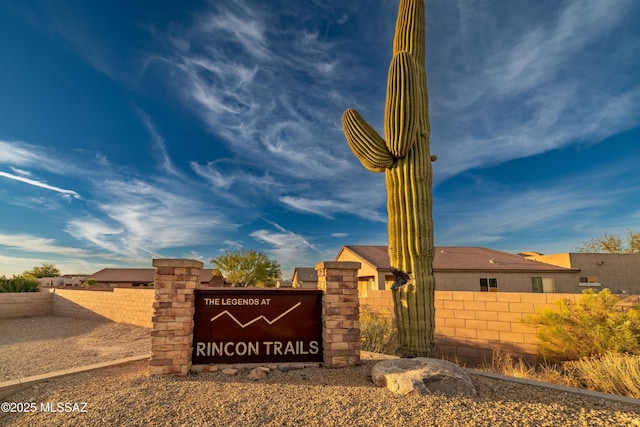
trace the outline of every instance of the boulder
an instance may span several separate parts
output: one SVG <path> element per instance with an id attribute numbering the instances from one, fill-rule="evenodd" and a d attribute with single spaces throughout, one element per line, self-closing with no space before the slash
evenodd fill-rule
<path id="1" fill-rule="evenodd" d="M 403 395 L 411 393 L 426 394 L 438 393 L 448 395 L 467 396 L 476 394 L 475 388 L 470 378 L 465 370 L 454 364 L 446 361 L 430 358 L 405 358 L 381 361 L 372 368 L 372 380 L 377 386 L 385 387 L 391 391 Z"/>
<path id="2" fill-rule="evenodd" d="M 257 367 L 250 371 L 247 377 L 249 379 L 255 381 L 260 380 L 266 378 L 268 372 L 265 371 L 265 368 Z"/>
<path id="3" fill-rule="evenodd" d="M 221 372 L 226 375 L 233 376 L 237 374 L 239 370 L 234 368 L 226 368 L 221 370 Z"/>

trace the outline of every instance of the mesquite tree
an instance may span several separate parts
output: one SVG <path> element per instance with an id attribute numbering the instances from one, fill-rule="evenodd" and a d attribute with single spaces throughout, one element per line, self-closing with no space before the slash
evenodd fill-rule
<path id="1" fill-rule="evenodd" d="M 342 120 L 343 129 L 350 148 L 366 169 L 376 172 L 385 172 L 387 193 L 388 229 L 388 248 L 390 262 L 395 281 L 393 287 L 394 308 L 399 335 L 400 351 L 404 356 L 429 356 L 433 345 L 434 319 L 434 291 L 435 285 L 432 268 L 434 251 L 432 211 L 432 162 L 436 159 L 429 154 L 429 126 L 425 62 L 425 21 L 423 0 L 400 0 L 393 46 L 393 58 L 390 65 L 387 87 L 384 122 L 384 139 L 352 108 L 344 112 Z"/>

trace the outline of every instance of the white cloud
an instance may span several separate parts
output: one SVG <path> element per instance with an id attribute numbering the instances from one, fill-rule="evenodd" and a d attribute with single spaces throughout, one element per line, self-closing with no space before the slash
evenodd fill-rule
<path id="1" fill-rule="evenodd" d="M 354 201 L 350 202 L 346 202 L 333 199 L 312 199 L 303 197 L 283 196 L 279 198 L 280 202 L 297 211 L 314 214 L 327 218 L 332 219 L 334 215 L 339 213 L 346 214 L 350 214 L 376 222 L 386 222 L 386 216 L 377 211 L 358 204 Z"/>
<path id="2" fill-rule="evenodd" d="M 137 111 L 149 133 L 155 148 L 154 152 L 160 159 L 162 169 L 171 175 L 180 176 L 180 174 L 173 164 L 167 150 L 164 138 L 162 136 L 157 130 L 152 121 L 149 115 L 141 110 L 137 109 Z"/>
<path id="3" fill-rule="evenodd" d="M 40 237 L 27 234 L 14 234 L 0 233 L 0 246 L 24 252 L 37 253 L 47 253 L 68 256 L 86 256 L 91 254 L 91 252 L 77 248 L 58 245 L 54 239 Z"/>
<path id="4" fill-rule="evenodd" d="M 225 10 L 221 8 L 219 13 L 211 13 L 200 19 L 195 28 L 200 32 L 207 34 L 217 34 L 230 41 L 236 43 L 253 56 L 259 59 L 269 58 L 268 41 L 265 33 L 266 31 L 264 18 L 257 15 L 258 11 L 249 5 L 238 3 L 235 4 L 240 7 L 233 11 L 229 9 Z"/>
<path id="5" fill-rule="evenodd" d="M 319 253 L 318 249 L 305 238 L 300 235 L 287 230 L 277 224 L 271 223 L 279 231 L 275 232 L 263 229 L 252 232 L 250 236 L 259 241 L 265 243 L 271 247 L 268 251 L 269 255 L 275 258 L 285 270 L 304 264 L 320 262 L 317 258 Z"/>
<path id="6" fill-rule="evenodd" d="M 61 173 L 75 169 L 70 165 L 66 165 L 62 162 L 49 150 L 39 146 L 17 141 L 6 141 L 0 140 L 0 164 L 7 164 L 11 166 L 22 167 L 31 167 L 52 172 Z"/>
<path id="7" fill-rule="evenodd" d="M 541 188 L 512 188 L 505 184 L 499 185 L 481 181 L 467 191 L 474 193 L 474 210 L 477 214 L 470 215 L 464 194 L 459 194 L 454 201 L 443 199 L 436 200 L 438 207 L 436 221 L 436 229 L 439 241 L 457 245 L 484 245 L 500 242 L 515 234 L 521 233 L 528 240 L 535 240 L 537 232 L 546 235 L 550 233 L 563 234 L 583 234 L 585 229 L 604 228 L 603 215 L 612 207 L 625 200 L 636 189 L 624 188 L 599 188 L 602 183 L 611 182 L 602 178 L 609 172 L 603 171 L 599 173 L 577 175 L 562 183 L 551 184 Z M 568 228 L 567 223 L 573 224 Z"/>
<path id="8" fill-rule="evenodd" d="M 65 189 L 47 184 L 43 182 L 24 177 L 23 176 L 15 175 L 0 171 L 0 177 L 4 177 L 10 179 L 41 188 L 49 190 L 63 194 L 65 196 L 74 198 L 79 199 L 80 195 L 76 192 L 72 190 Z"/>
<path id="9" fill-rule="evenodd" d="M 14 172 L 19 175 L 26 176 L 30 176 L 32 175 L 31 172 L 27 171 L 28 170 L 21 169 L 11 166 L 10 165 L 10 169 Z"/>
<path id="10" fill-rule="evenodd" d="M 637 5 L 632 1 L 577 0 L 553 3 L 552 7 L 524 4 L 500 5 L 501 14 L 494 14 L 497 4 L 489 2 L 483 4 L 460 2 L 456 21 L 448 21 L 448 27 L 458 28 L 445 40 L 440 37 L 433 43 L 443 42 L 444 51 L 438 50 L 431 58 L 430 95 L 432 126 L 432 151 L 440 157 L 435 166 L 434 180 L 441 181 L 468 169 L 495 165 L 512 159 L 526 157 L 580 142 L 597 142 L 638 125 L 634 112 L 640 110 L 640 87 L 632 76 L 639 60 L 629 57 L 629 46 L 640 47 L 639 41 L 624 39 L 617 29 L 630 24 L 629 19 Z M 451 7 L 441 9 L 442 13 L 452 13 Z M 621 39 L 615 43 L 606 42 L 615 39 Z"/>
<path id="11" fill-rule="evenodd" d="M 190 197 L 188 192 L 184 192 L 185 187 L 175 191 L 135 179 L 127 182 L 116 180 L 110 180 L 98 183 L 100 196 L 96 209 L 106 217 L 102 219 L 92 218 L 70 220 L 67 231 L 76 238 L 88 241 L 113 253 L 124 253 L 138 256 L 159 253 L 164 249 L 186 246 L 193 246 L 214 242 L 220 231 L 232 231 L 236 226 L 233 222 L 223 217 L 219 209 L 215 209 Z"/>

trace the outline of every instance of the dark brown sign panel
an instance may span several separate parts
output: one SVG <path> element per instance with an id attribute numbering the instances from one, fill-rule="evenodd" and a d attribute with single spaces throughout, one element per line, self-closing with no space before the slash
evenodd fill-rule
<path id="1" fill-rule="evenodd" d="M 212 290 L 195 290 L 194 336 L 192 364 L 229 363 L 286 362 L 322 362 L 322 307 L 321 302 L 322 292 L 315 290 L 298 290 L 229 288 Z"/>

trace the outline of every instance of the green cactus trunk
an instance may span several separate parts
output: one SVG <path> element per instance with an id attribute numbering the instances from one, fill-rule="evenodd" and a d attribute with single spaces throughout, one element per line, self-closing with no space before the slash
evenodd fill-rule
<path id="1" fill-rule="evenodd" d="M 429 133 L 428 104 L 425 65 L 425 24 L 423 0 L 401 0 L 397 18 L 392 61 L 390 66 L 385 111 L 385 139 L 381 138 L 373 128 L 353 109 L 348 109 L 343 115 L 343 128 L 348 143 L 355 155 L 368 170 L 385 173 L 388 198 L 387 202 L 388 220 L 388 246 L 390 263 L 398 285 L 402 285 L 393 290 L 394 308 L 400 343 L 400 353 L 406 356 L 429 356 L 433 345 L 434 319 L 434 294 L 435 284 L 432 268 L 434 252 L 431 190 L 432 184 L 432 158 L 429 152 Z"/>

